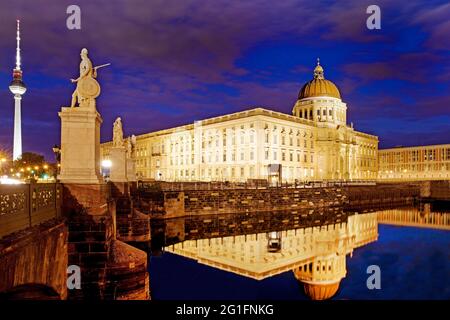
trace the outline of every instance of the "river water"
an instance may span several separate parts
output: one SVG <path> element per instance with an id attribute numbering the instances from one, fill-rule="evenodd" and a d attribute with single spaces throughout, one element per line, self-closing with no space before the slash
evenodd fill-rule
<path id="1" fill-rule="evenodd" d="M 317 298 L 351 299 L 450 299 L 450 213 L 428 207 L 419 209 L 411 207 L 368 212 L 322 211 L 291 212 L 242 216 L 221 216 L 185 218 L 152 223 L 152 252 L 149 265 L 151 295 L 154 300 L 238 299 L 301 300 Z M 368 272 L 369 265 L 379 270 Z M 304 290 L 309 287 L 309 294 Z"/>

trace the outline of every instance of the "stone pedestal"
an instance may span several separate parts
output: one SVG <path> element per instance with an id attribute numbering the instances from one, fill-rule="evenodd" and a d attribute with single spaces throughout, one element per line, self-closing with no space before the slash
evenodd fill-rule
<path id="1" fill-rule="evenodd" d="M 125 147 L 112 147 L 110 153 L 110 158 L 112 165 L 110 171 L 110 181 L 115 182 L 127 182 L 127 170 L 126 151 Z"/>
<path id="2" fill-rule="evenodd" d="M 130 182 L 135 182 L 137 181 L 136 176 L 135 164 L 135 160 L 131 158 L 127 158 L 127 180 Z"/>
<path id="3" fill-rule="evenodd" d="M 102 123 L 102 119 L 99 113 L 93 108 L 73 108 L 63 107 L 59 115 L 61 119 L 61 169 L 59 179 L 62 183 L 91 184 L 96 184 L 104 182 L 100 172 L 100 127 Z"/>

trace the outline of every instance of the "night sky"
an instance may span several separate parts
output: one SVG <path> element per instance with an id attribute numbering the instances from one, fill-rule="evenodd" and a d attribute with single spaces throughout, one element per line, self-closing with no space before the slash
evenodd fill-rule
<path id="1" fill-rule="evenodd" d="M 126 135 L 138 134 L 188 123 L 193 121 L 260 106 L 290 114 L 299 90 L 311 77 L 318 56 L 325 70 L 325 77 L 336 83 L 348 108 L 348 123 L 352 122 L 357 130 L 379 135 L 381 148 L 403 145 L 450 143 L 450 4 L 445 1 L 375 1 L 381 8 L 381 30 L 366 29 L 367 7 L 374 1 L 276 1 L 182 0 L 64 1 L 13 1 L 0 0 L 0 149 L 12 150 L 13 120 L 13 98 L 8 89 L 14 67 L 16 18 L 21 18 L 22 38 L 22 69 L 28 90 L 22 101 L 23 150 L 44 153 L 48 159 L 53 159 L 51 147 L 60 141 L 60 122 L 57 113 L 62 106 L 68 106 L 75 86 L 68 79 L 78 77 L 80 48 L 86 47 L 95 66 L 110 62 L 112 66 L 99 70 L 99 81 L 103 91 L 96 104 L 103 117 L 102 142 L 112 138 L 112 122 L 118 116 L 122 117 Z M 76 3 L 81 9 L 81 30 L 69 30 L 66 26 L 66 7 Z"/>

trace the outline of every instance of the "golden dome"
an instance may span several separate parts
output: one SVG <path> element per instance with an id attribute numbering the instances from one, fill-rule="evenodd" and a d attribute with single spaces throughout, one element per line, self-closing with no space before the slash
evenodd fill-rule
<path id="1" fill-rule="evenodd" d="M 298 99 L 302 99 L 310 97 L 327 96 L 336 98 L 341 99 L 340 93 L 336 85 L 332 82 L 324 78 L 324 71 L 318 59 L 317 65 L 314 70 L 314 79 L 306 83 L 301 89 L 298 96 Z"/>
<path id="2" fill-rule="evenodd" d="M 324 300 L 332 298 L 335 295 L 339 288 L 340 281 L 337 282 L 329 284 L 312 284 L 304 282 L 303 284 L 304 286 L 305 294 L 310 298 L 313 300 Z"/>

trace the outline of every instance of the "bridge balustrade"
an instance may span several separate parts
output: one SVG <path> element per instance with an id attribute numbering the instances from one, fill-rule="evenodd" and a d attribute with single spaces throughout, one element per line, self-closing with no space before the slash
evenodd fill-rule
<path id="1" fill-rule="evenodd" d="M 53 218 L 57 218 L 61 216 L 60 207 L 61 209 L 61 185 L 57 183 L 32 183 L 28 184 L 8 185 L 4 184 L 0 185 L 0 238 L 15 232 L 23 230 L 30 227 L 38 225 Z"/>

